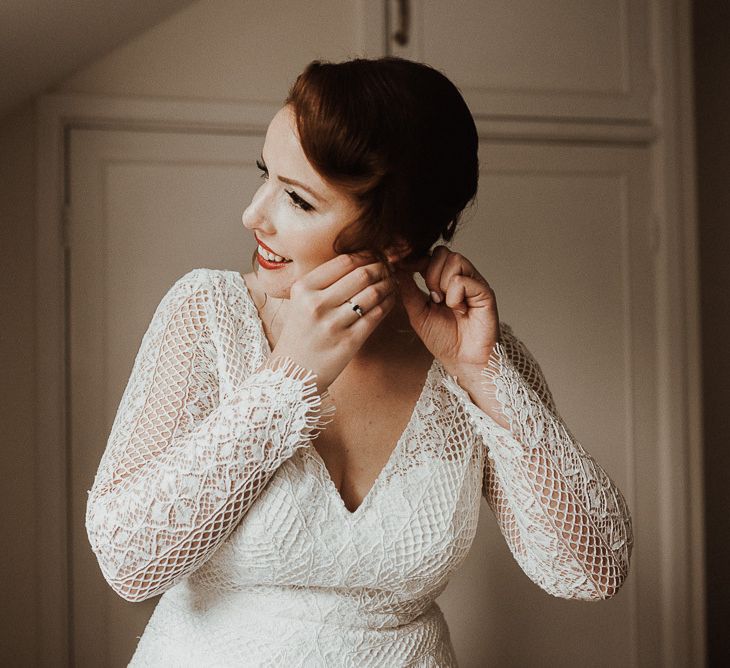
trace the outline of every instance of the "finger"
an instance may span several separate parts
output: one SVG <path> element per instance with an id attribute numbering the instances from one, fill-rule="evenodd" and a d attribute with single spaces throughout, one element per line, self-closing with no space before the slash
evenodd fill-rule
<path id="1" fill-rule="evenodd" d="M 391 292 L 379 303 L 369 310 L 365 312 L 363 316 L 357 318 L 347 330 L 349 334 L 364 342 L 393 307 L 396 302 L 395 292 Z"/>
<path id="2" fill-rule="evenodd" d="M 440 276 L 439 288 L 445 294 L 451 281 L 454 276 L 460 275 L 472 277 L 481 277 L 472 263 L 460 253 L 452 252 L 446 259 L 443 269 Z"/>
<path id="3" fill-rule="evenodd" d="M 443 300 L 445 290 L 441 289 L 441 276 L 448 257 L 451 253 L 450 249 L 443 245 L 439 245 L 433 251 L 430 262 L 426 270 L 425 275 L 421 272 L 424 277 L 425 284 L 429 290 L 434 292 L 439 297 L 439 301 Z"/>
<path id="4" fill-rule="evenodd" d="M 454 275 L 447 289 L 445 303 L 456 312 L 463 314 L 467 312 L 468 308 L 482 306 L 486 306 L 495 301 L 493 291 L 487 282 L 480 278 L 471 277 L 463 275 Z"/>
<path id="5" fill-rule="evenodd" d="M 337 313 L 344 321 L 344 325 L 351 324 L 356 319 L 361 317 L 356 312 L 355 305 L 359 306 L 363 312 L 368 312 L 386 299 L 390 294 L 395 292 L 395 284 L 388 275 L 387 277 L 367 287 L 354 295 L 342 304 L 342 308 L 337 309 Z"/>
<path id="6" fill-rule="evenodd" d="M 355 253 L 350 254 L 341 254 L 319 265 L 294 282 L 299 283 L 312 290 L 320 290 L 325 289 L 341 278 L 359 267 L 373 262 L 372 257 L 365 254 Z"/>
<path id="7" fill-rule="evenodd" d="M 321 292 L 322 303 L 333 308 L 338 306 L 347 300 L 360 293 L 368 287 L 376 284 L 383 280 L 390 281 L 391 289 L 395 289 L 395 282 L 389 270 L 385 264 L 379 261 L 357 267 L 325 289 Z"/>
<path id="8" fill-rule="evenodd" d="M 410 323 L 417 332 L 420 331 L 421 324 L 428 315 L 430 308 L 430 303 L 428 297 L 420 288 L 415 281 L 412 272 L 399 270 L 396 275 L 398 282 L 398 292 L 401 300 L 408 315 Z"/>
<path id="9" fill-rule="evenodd" d="M 460 275 L 453 275 L 446 288 L 445 295 L 445 305 L 460 314 L 464 315 L 467 311 L 467 294 L 465 281 L 463 279 L 466 277 Z"/>

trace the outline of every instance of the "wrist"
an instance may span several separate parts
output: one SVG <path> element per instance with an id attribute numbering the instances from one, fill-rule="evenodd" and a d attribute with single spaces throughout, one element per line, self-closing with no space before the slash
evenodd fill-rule
<path id="1" fill-rule="evenodd" d="M 486 360 L 475 363 L 469 363 L 461 361 L 449 360 L 440 360 L 446 371 L 453 376 L 468 379 L 483 379 L 483 372 L 489 365 L 489 357 Z"/>
<path id="2" fill-rule="evenodd" d="M 455 381 L 466 393 L 471 401 L 496 422 L 505 429 L 509 429 L 509 423 L 503 412 L 502 404 L 496 399 L 496 389 L 493 381 L 484 372 L 488 365 L 486 363 L 477 365 L 471 364 L 442 364 L 451 377 L 455 377 Z"/>
<path id="3" fill-rule="evenodd" d="M 449 375 L 457 377 L 460 380 L 477 380 L 481 375 L 482 370 L 487 366 L 485 365 L 469 365 L 461 363 L 447 362 L 442 361 L 442 365 Z"/>

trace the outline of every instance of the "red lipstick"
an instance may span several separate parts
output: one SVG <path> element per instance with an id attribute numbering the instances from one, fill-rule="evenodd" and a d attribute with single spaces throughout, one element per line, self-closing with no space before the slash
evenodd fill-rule
<path id="1" fill-rule="evenodd" d="M 261 253 L 257 251 L 256 257 L 260 266 L 266 269 L 279 269 L 292 262 L 292 260 L 288 260 L 281 262 L 271 261 L 264 257 Z M 275 255 L 279 255 L 278 253 L 259 240 L 257 236 L 254 235 L 259 246 L 264 249 Z"/>

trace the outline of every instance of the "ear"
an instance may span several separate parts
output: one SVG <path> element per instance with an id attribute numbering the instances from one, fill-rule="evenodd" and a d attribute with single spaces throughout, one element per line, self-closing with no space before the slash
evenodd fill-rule
<path id="1" fill-rule="evenodd" d="M 397 264 L 402 258 L 407 256 L 412 250 L 411 245 L 406 241 L 400 237 L 399 237 L 396 242 L 384 251 L 385 256 L 391 264 Z"/>

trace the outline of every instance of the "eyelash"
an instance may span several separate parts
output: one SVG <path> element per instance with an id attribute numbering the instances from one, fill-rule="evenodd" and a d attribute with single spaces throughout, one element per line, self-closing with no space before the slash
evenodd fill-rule
<path id="1" fill-rule="evenodd" d="M 314 207 L 303 199 L 294 191 L 285 190 L 285 193 L 289 196 L 291 205 L 306 212 L 313 211 Z M 256 163 L 257 168 L 262 171 L 261 178 L 268 179 L 268 170 L 265 164 L 257 158 Z"/>

